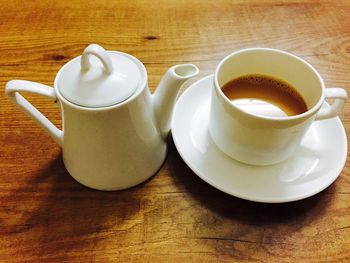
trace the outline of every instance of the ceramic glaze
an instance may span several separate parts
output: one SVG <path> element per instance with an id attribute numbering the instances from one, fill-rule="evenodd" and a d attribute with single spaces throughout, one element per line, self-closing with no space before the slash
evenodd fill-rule
<path id="1" fill-rule="evenodd" d="M 192 84 L 181 96 L 176 104 L 172 125 L 172 136 L 176 147 L 183 160 L 199 177 L 212 186 L 228 194 L 244 199 L 258 202 L 279 203 L 300 200 L 316 194 L 323 190 L 336 180 L 340 174 L 346 162 L 347 154 L 347 140 L 344 128 L 339 118 L 337 117 L 322 121 L 313 122 L 303 138 L 295 153 L 285 161 L 274 165 L 260 166 L 244 164 L 230 157 L 218 148 L 211 138 L 208 130 L 213 76 L 213 74 Z M 321 110 L 325 110 L 330 107 L 325 103 Z"/>
<path id="2" fill-rule="evenodd" d="M 166 156 L 166 138 L 170 130 L 170 123 L 177 92 L 185 81 L 198 73 L 198 68 L 191 64 L 176 65 L 169 69 L 158 86 L 153 96 L 148 89 L 146 69 L 138 59 L 122 52 L 106 51 L 95 43 L 86 48 L 82 56 L 69 61 L 57 74 L 54 84 L 54 89 L 48 86 L 33 82 L 21 80 L 12 80 L 7 83 L 5 91 L 9 98 L 51 135 L 54 140 L 63 148 L 63 160 L 68 171 L 76 180 L 86 186 L 101 190 L 118 190 L 128 188 L 138 184 L 151 177 L 161 166 Z M 61 107 L 63 127 L 62 131 L 56 127 L 19 93 L 28 92 L 46 96 L 60 103 Z"/>
<path id="3" fill-rule="evenodd" d="M 305 61 L 292 54 L 278 50 L 266 48 L 249 48 L 230 54 L 221 61 L 215 70 L 211 101 L 209 129 L 211 137 L 218 147 L 229 156 L 244 163 L 256 165 L 271 165 L 288 159 L 297 149 L 302 139 L 314 120 L 321 120 L 336 117 L 341 111 L 347 99 L 346 90 L 339 88 L 326 88 L 321 77 L 313 67 Z M 271 117 L 253 114 L 240 109 L 225 96 L 221 88 L 227 82 L 238 77 L 252 74 L 261 74 L 281 79 L 292 85 L 305 100 L 309 110 L 299 115 L 281 117 Z M 330 107 L 320 109 L 326 98 L 335 99 Z"/>

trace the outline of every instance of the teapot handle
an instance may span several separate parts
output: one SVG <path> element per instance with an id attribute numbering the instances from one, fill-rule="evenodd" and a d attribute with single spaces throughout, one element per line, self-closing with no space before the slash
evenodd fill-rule
<path id="1" fill-rule="evenodd" d="M 41 126 L 44 130 L 48 132 L 55 141 L 62 147 L 63 139 L 63 132 L 60 130 L 40 112 L 18 92 L 27 92 L 42 95 L 50 98 L 55 101 L 56 99 L 56 95 L 54 89 L 48 86 L 42 84 L 29 81 L 21 80 L 12 80 L 7 83 L 5 89 L 5 94 L 9 97 L 11 101 L 19 106 L 24 112 Z"/>

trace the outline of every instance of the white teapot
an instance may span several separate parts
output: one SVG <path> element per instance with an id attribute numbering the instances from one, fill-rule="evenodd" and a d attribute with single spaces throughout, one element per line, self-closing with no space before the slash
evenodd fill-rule
<path id="1" fill-rule="evenodd" d="M 54 88 L 38 83 L 21 80 L 11 80 L 6 85 L 5 94 L 45 130 L 49 133 L 52 137 L 63 149 L 63 161 L 68 172 L 80 183 L 91 188 L 102 190 L 118 190 L 131 187 L 144 181 L 156 173 L 164 161 L 167 152 L 166 137 L 170 130 L 172 111 L 178 91 L 184 82 L 198 73 L 198 68 L 191 64 L 176 65 L 170 68 L 160 82 L 154 95 L 149 92 L 147 81 L 147 73 L 143 64 L 136 58 L 128 54 L 115 51 L 106 51 L 100 45 L 92 44 L 86 48 L 81 56 L 75 58 L 65 64 L 57 73 L 54 83 Z M 61 106 L 63 131 L 57 128 L 19 93 L 28 92 L 47 96 L 54 101 L 58 100 Z"/>

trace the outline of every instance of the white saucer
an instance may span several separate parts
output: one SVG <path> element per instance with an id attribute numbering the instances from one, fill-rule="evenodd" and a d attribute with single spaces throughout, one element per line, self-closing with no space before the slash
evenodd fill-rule
<path id="1" fill-rule="evenodd" d="M 269 166 L 252 166 L 241 163 L 232 159 L 219 150 L 209 136 L 208 129 L 211 88 L 213 80 L 211 75 L 192 84 L 180 97 L 175 108 L 172 125 L 172 134 L 175 145 L 179 153 L 188 166 L 201 178 L 208 183 L 221 191 L 240 198 L 257 202 L 278 203 L 300 200 L 314 195 L 329 186 L 339 175 L 344 167 L 347 155 L 347 141 L 345 132 L 341 122 L 338 118 L 314 122 L 304 138 L 295 155 L 285 162 Z"/>

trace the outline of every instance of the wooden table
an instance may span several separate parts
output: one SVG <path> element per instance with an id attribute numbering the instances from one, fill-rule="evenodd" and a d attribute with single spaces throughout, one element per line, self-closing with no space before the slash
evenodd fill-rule
<path id="1" fill-rule="evenodd" d="M 49 136 L 4 97 L 4 84 L 11 79 L 26 79 L 52 85 L 56 73 L 63 64 L 81 53 L 89 43 L 99 43 L 107 49 L 124 51 L 138 57 L 145 65 L 149 74 L 149 84 L 152 91 L 167 68 L 176 63 L 193 62 L 202 70 L 197 79 L 213 72 L 216 65 L 227 53 L 243 48 L 256 46 L 277 48 L 292 52 L 307 60 L 318 69 L 328 86 L 338 86 L 350 89 L 350 1 L 344 1 L 179 1 L 2 1 L 0 23 L 0 262 L 28 261 L 33 262 L 135 262 L 210 262 L 219 261 L 270 262 L 350 262 L 350 170 L 348 161 L 337 181 L 320 194 L 302 201 L 283 204 L 264 204 L 245 201 L 225 194 L 206 184 L 183 163 L 171 139 L 168 157 L 162 168 L 152 179 L 137 187 L 119 192 L 103 192 L 91 190 L 82 186 L 70 177 L 62 162 L 60 149 Z M 37 96 L 27 97 L 57 125 L 61 125 L 60 109 L 47 99 Z M 350 107 L 348 102 L 341 118 L 346 130 L 350 129 Z"/>

